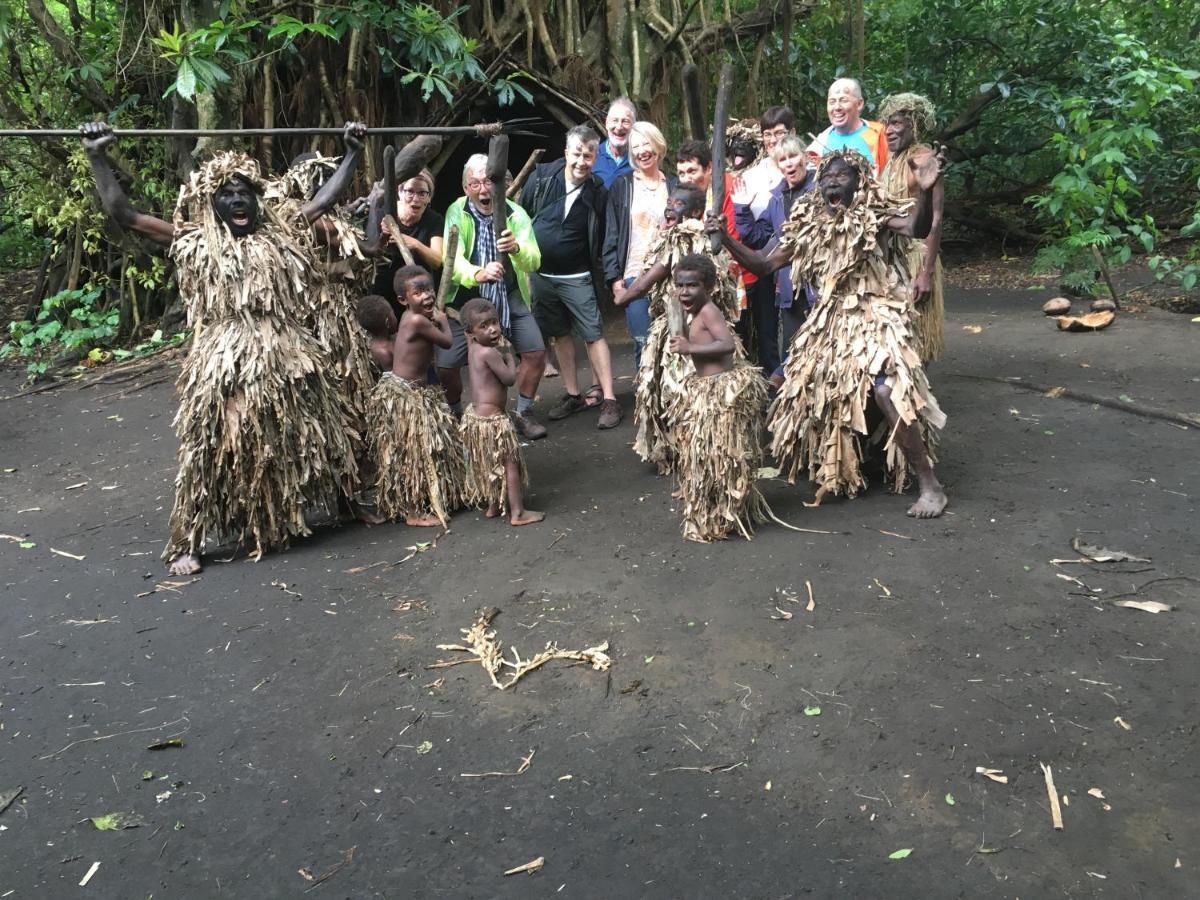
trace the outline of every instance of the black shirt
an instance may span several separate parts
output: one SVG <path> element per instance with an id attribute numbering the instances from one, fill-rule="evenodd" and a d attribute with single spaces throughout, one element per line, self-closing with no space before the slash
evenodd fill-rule
<path id="1" fill-rule="evenodd" d="M 405 265 L 403 258 L 395 247 L 389 247 L 387 264 L 382 264 L 378 267 L 372 291 L 388 299 L 394 309 L 398 309 L 393 283 L 395 273 Z M 444 228 L 444 216 L 428 207 L 420 219 L 409 227 L 397 221 L 402 233 L 412 237 L 429 247 L 433 238 L 443 236 Z M 435 290 L 440 281 L 441 270 L 434 269 L 430 273 L 434 282 Z M 414 253 L 416 264 L 424 266 L 424 262 Z"/>
<path id="2" fill-rule="evenodd" d="M 571 208 L 565 219 L 563 215 L 567 193 L 565 179 L 559 176 L 547 188 L 543 205 L 533 217 L 533 227 L 541 254 L 540 273 L 550 275 L 571 275 L 589 272 L 592 268 L 588 229 L 588 211 L 594 186 L 590 178 L 581 187 L 571 188 L 573 199 Z"/>

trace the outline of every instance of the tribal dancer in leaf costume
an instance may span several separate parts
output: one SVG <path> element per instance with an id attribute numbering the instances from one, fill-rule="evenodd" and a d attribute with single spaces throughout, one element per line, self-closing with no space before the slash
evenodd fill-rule
<path id="1" fill-rule="evenodd" d="M 790 482 L 805 470 L 817 486 L 817 504 L 827 494 L 854 496 L 866 485 L 861 469 L 863 439 L 868 438 L 868 404 L 873 399 L 887 420 L 885 453 L 896 491 L 903 490 L 910 468 L 919 482 L 920 495 L 907 514 L 922 518 L 940 516 L 946 504 L 946 494 L 933 472 L 930 449 L 946 419 L 931 392 L 916 345 L 909 268 L 897 236 L 921 239 L 927 235 L 931 216 L 930 191 L 939 182 L 944 161 L 940 154 L 927 154 L 909 163 L 920 189 L 915 201 L 896 205 L 879 189 L 870 161 L 853 150 L 841 150 L 824 157 L 817 171 L 818 190 L 796 202 L 785 224 L 781 244 L 767 256 L 751 251 L 726 234 L 720 222 L 710 218 L 708 228 L 723 233 L 723 242 L 737 261 L 763 277 L 791 263 L 793 283 L 808 282 L 816 287 L 819 299 L 791 343 L 783 383 L 769 416 L 773 453 Z"/>
<path id="2" fill-rule="evenodd" d="M 915 336 L 922 361 L 928 363 L 936 359 L 945 348 L 943 271 L 940 258 L 944 187 L 940 182 L 931 189 L 930 197 L 932 218 L 929 233 L 925 240 L 903 239 L 910 272 L 916 317 Z M 928 99 L 918 94 L 902 93 L 888 96 L 880 107 L 880 116 L 884 121 L 889 157 L 881 176 L 882 187 L 893 199 L 913 199 L 920 190 L 908 161 L 932 154 L 932 148 L 917 141 L 929 133 L 935 122 L 935 108 Z"/>
<path id="3" fill-rule="evenodd" d="M 80 129 L 105 211 L 119 224 L 171 248 L 180 289 L 196 337 L 176 385 L 181 403 L 174 422 L 180 445 L 169 540 L 163 555 L 173 575 L 199 571 L 201 551 L 207 541 L 232 540 L 252 547 L 255 558 L 309 532 L 305 512 L 333 511 L 339 495 L 352 496 L 358 473 L 339 404 L 337 379 L 329 373 L 326 353 L 303 324 L 319 280 L 308 230 L 347 188 L 361 153 L 365 126 L 348 123 L 344 137 L 348 149 L 341 165 L 312 199 L 298 206 L 295 217 L 284 218 L 274 205 L 260 202 L 265 186 L 256 162 L 241 153 L 223 152 L 197 170 L 180 191 L 173 224 L 133 209 L 115 176 L 104 152 L 115 137 L 106 123 L 89 123 Z"/>

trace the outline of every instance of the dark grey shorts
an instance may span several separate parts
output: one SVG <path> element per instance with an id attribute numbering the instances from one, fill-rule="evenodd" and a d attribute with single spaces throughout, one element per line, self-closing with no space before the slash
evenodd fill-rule
<path id="1" fill-rule="evenodd" d="M 510 327 L 505 333 L 517 354 L 545 350 L 545 345 L 537 323 L 526 305 L 516 296 L 510 299 Z M 467 364 L 467 342 L 464 328 L 456 318 L 450 318 L 449 323 L 453 338 L 453 346 L 448 349 L 438 348 L 435 353 L 435 365 L 439 368 L 461 368 Z"/>
<path id="2" fill-rule="evenodd" d="M 602 322 L 591 274 L 563 277 L 551 277 L 531 272 L 530 281 L 534 315 L 543 334 L 549 337 L 559 337 L 569 335 L 572 331 L 589 344 L 602 337 Z"/>

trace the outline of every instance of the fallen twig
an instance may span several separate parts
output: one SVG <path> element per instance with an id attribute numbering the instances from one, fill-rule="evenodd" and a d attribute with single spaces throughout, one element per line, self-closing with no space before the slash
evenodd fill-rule
<path id="1" fill-rule="evenodd" d="M 541 856 L 533 860 L 508 870 L 503 873 L 506 876 L 522 873 L 527 873 L 532 874 L 543 868 L 545 861 L 545 857 Z"/>
<path id="2" fill-rule="evenodd" d="M 314 876 L 305 869 L 299 870 L 301 875 L 313 883 L 305 889 L 305 893 L 311 891 L 330 878 L 352 861 L 357 851 L 357 845 L 343 851 L 343 859 L 334 865 L 319 876 Z"/>
<path id="3" fill-rule="evenodd" d="M 173 721 L 154 726 L 135 729 L 104 735 L 86 738 L 73 741 L 53 753 L 39 757 L 39 761 L 55 757 L 80 744 L 99 742 L 120 736 L 159 730 L 183 723 L 187 723 L 187 729 L 190 729 L 190 718 L 183 716 Z"/>
<path id="4" fill-rule="evenodd" d="M 466 778 L 507 777 L 514 777 L 524 774 L 530 767 L 536 750 L 531 749 L 528 755 L 523 757 L 519 766 L 515 772 L 499 772 L 499 771 L 479 773 L 460 773 L 459 777 Z"/>
<path id="5" fill-rule="evenodd" d="M 1061 811 L 1060 803 L 1050 766 L 1043 763 L 1039 763 L 1043 772 L 1050 805 L 1050 810 L 1054 829 L 1060 831 L 1064 830 L 1064 826 Z"/>
<path id="6" fill-rule="evenodd" d="M 1056 393 L 1054 397 L 1064 397 L 1081 402 L 1093 404 L 1147 418 L 1157 419 L 1181 424 L 1193 428 L 1200 428 L 1200 416 L 1192 414 L 1176 412 L 1138 404 L 1134 405 L 1118 400 L 1064 388 L 1061 393 Z M 1053 387 L 1022 380 L 1018 381 L 1007 378 L 960 373 L 948 373 L 952 377 L 1003 384 L 1016 388 L 1043 394 L 1047 394 Z"/>

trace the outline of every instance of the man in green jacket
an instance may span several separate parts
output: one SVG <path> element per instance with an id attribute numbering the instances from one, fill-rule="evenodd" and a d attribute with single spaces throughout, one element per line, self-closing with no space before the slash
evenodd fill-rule
<path id="1" fill-rule="evenodd" d="M 507 229 L 497 237 L 492 228 L 493 199 L 492 186 L 486 175 L 487 157 L 477 153 L 468 159 L 463 171 L 464 196 L 455 201 L 445 213 L 445 241 L 452 226 L 458 226 L 459 238 L 455 260 L 445 260 L 443 277 L 453 277 L 447 305 L 456 309 L 472 297 L 482 297 L 494 303 L 499 313 L 501 326 L 520 358 L 517 376 L 518 398 L 514 422 L 521 435 L 530 441 L 545 437 L 547 429 L 532 416 L 532 406 L 546 363 L 545 343 L 529 307 L 528 272 L 539 269 L 541 255 L 528 214 L 518 205 L 508 200 Z M 460 323 L 451 317 L 452 348 L 437 350 L 435 362 L 448 402 L 457 413 L 461 411 L 462 380 L 461 369 L 467 362 L 466 335 Z M 512 266 L 505 267 L 500 254 L 506 254 Z"/>

